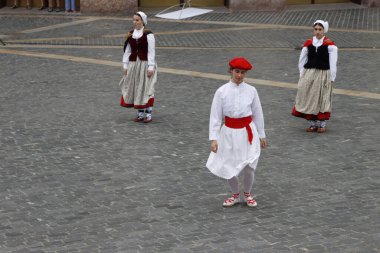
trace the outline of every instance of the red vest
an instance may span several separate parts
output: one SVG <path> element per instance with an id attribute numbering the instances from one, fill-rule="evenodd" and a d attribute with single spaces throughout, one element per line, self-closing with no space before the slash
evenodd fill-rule
<path id="1" fill-rule="evenodd" d="M 129 57 L 129 61 L 135 61 L 137 60 L 137 56 L 141 61 L 147 61 L 148 59 L 148 44 L 147 35 L 151 33 L 150 31 L 146 32 L 144 31 L 143 35 L 139 39 L 135 39 L 130 36 L 127 40 L 125 44 L 125 48 L 127 43 L 130 45 L 131 49 L 131 54 Z"/>

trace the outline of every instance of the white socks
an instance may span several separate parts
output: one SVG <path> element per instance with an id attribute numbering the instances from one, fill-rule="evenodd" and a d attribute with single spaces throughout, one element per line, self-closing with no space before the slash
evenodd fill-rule
<path id="1" fill-rule="evenodd" d="M 140 109 L 139 108 L 137 117 L 139 118 L 143 118 L 145 117 L 150 120 L 152 117 L 152 115 L 153 107 L 148 107 L 145 109 Z"/>
<path id="2" fill-rule="evenodd" d="M 321 121 L 313 120 L 309 120 L 310 126 L 310 127 L 314 128 L 318 128 L 318 127 L 322 128 L 326 127 L 326 122 L 325 120 Z"/>
<path id="3" fill-rule="evenodd" d="M 242 172 L 244 175 L 243 183 L 244 191 L 245 192 L 249 193 L 252 189 L 254 181 L 254 171 L 252 167 L 246 166 L 243 170 Z M 239 193 L 239 186 L 238 179 L 236 176 L 232 178 L 227 180 L 233 194 Z"/>

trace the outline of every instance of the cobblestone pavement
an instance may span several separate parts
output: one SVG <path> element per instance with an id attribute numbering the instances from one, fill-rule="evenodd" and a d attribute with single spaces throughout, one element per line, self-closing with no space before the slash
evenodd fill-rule
<path id="1" fill-rule="evenodd" d="M 379 157 L 380 88 L 378 67 L 380 63 L 378 23 L 379 10 L 349 6 L 323 10 L 329 7 L 320 6 L 318 10 L 295 8 L 276 13 L 270 12 L 235 14 L 219 11 L 185 21 L 174 22 L 152 19 L 149 24 L 158 39 L 157 58 L 160 69 L 153 123 L 147 125 L 131 122 L 135 112 L 118 107 L 122 36 L 130 27 L 129 20 L 122 17 L 39 15 L 38 11 L 0 9 L 0 38 L 8 45 L 0 47 L 0 200 L 0 252 L 28 252 L 312 252 L 380 252 Z M 232 208 L 222 208 L 222 202 L 229 192 L 226 182 L 211 175 L 205 167 L 209 151 L 208 122 L 211 99 L 216 89 L 228 80 L 226 64 L 231 57 L 245 55 L 254 63 L 256 69 L 247 75 L 259 92 L 264 110 L 269 148 L 263 151 L 256 176 L 255 190 L 259 207 L 252 210 L 243 205 Z M 309 21 L 320 12 L 326 15 L 337 15 L 330 34 L 340 48 L 336 91 L 342 90 L 333 97 L 334 109 L 327 134 L 306 134 L 306 122 L 289 115 L 296 93 L 298 47 L 310 34 Z M 288 22 L 290 13 L 298 13 Z"/>

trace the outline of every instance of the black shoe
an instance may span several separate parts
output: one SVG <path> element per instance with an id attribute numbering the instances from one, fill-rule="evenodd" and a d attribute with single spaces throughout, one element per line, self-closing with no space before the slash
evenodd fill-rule
<path id="1" fill-rule="evenodd" d="M 11 8 L 11 9 L 15 9 L 19 7 L 17 5 L 13 5 Z"/>
<path id="2" fill-rule="evenodd" d="M 52 12 L 53 10 L 53 8 L 48 8 L 48 12 Z"/>
<path id="3" fill-rule="evenodd" d="M 56 12 L 61 12 L 61 9 L 60 8 L 56 8 L 55 11 Z"/>

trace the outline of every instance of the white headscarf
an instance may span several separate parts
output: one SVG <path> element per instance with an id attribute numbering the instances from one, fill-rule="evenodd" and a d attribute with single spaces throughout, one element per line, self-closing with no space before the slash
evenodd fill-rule
<path id="1" fill-rule="evenodd" d="M 138 14 L 139 14 L 142 19 L 143 22 L 146 27 L 147 23 L 147 16 L 144 12 L 140 11 L 135 13 Z"/>
<path id="2" fill-rule="evenodd" d="M 327 21 L 320 20 L 316 20 L 313 25 L 317 24 L 318 23 L 322 24 L 322 25 L 324 29 L 324 33 L 327 33 L 329 28 L 329 25 Z"/>

